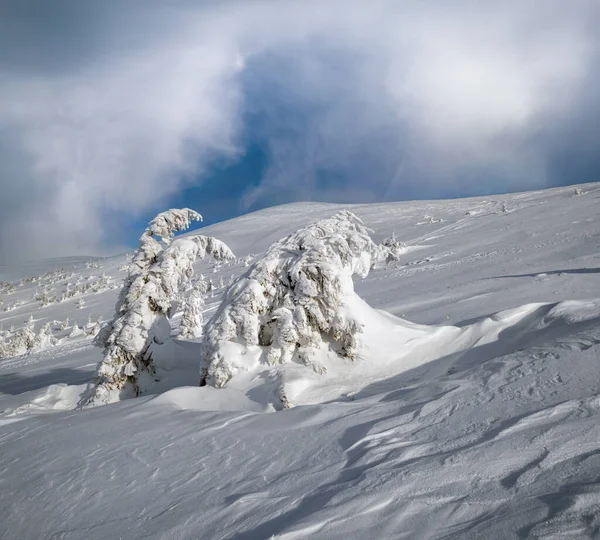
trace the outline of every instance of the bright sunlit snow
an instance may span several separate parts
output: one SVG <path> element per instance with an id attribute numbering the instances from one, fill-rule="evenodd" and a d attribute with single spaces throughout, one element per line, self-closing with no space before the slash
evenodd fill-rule
<path id="1" fill-rule="evenodd" d="M 170 312 L 171 338 L 153 342 L 152 357 L 161 375 L 138 397 L 89 407 L 82 399 L 105 355 L 101 344 L 126 277 L 132 253 L 116 257 L 49 260 L 18 266 L 0 265 L 0 539 L 216 539 L 517 538 L 597 538 L 600 525 L 600 183 L 581 186 L 484 198 L 363 205 L 295 204 L 268 209 L 205 228 L 201 233 L 227 243 L 237 259 L 198 260 L 186 289 L 164 312 Z M 358 216 L 371 233 L 351 217 L 333 233 L 324 225 L 311 225 L 344 209 Z M 257 325 L 243 332 L 231 322 L 247 317 Z M 318 323 L 314 305 L 319 305 L 331 326 Z M 324 230 L 318 241 L 305 243 L 315 226 Z M 306 232 L 268 248 L 304 226 Z M 293 291 L 285 280 L 300 275 Z M 276 323 L 260 325 L 274 312 Z M 210 377 L 226 373 L 215 385 Z"/>

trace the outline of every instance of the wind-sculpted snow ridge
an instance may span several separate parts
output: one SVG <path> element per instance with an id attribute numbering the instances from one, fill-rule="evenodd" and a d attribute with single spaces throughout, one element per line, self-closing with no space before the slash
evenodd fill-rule
<path id="1" fill-rule="evenodd" d="M 128 278 L 117 303 L 115 318 L 105 336 L 105 355 L 89 388 L 82 400 L 82 404 L 106 403 L 141 394 L 160 379 L 160 367 L 153 357 L 154 348 L 169 340 L 171 330 L 169 321 L 174 303 L 181 300 L 180 295 L 188 286 L 196 260 L 210 255 L 218 261 L 233 260 L 234 256 L 226 244 L 214 238 L 200 235 L 170 241 L 174 233 L 186 229 L 193 220 L 201 220 L 201 215 L 189 209 L 177 210 L 172 209 L 157 216 L 150 224 L 140 239 L 140 247 L 133 258 Z M 162 242 L 156 241 L 155 236 L 161 236 Z"/>
<path id="2" fill-rule="evenodd" d="M 316 222 L 277 242 L 239 279 L 228 289 L 217 312 L 207 325 L 203 352 L 202 383 L 223 388 L 239 369 L 248 369 L 259 354 L 259 362 L 271 366 L 294 362 L 309 366 L 319 373 L 326 368 L 317 359 L 328 344 L 339 356 L 352 360 L 356 358 L 360 343 L 361 325 L 352 312 L 346 309 L 347 301 L 354 293 L 352 278 L 354 274 L 365 277 L 376 260 L 382 258 L 384 251 L 373 242 L 367 229 L 359 218 L 349 211 L 342 211 L 332 217 Z M 284 408 L 290 405 L 283 389 L 279 389 L 279 397 Z M 250 348 L 254 354 L 246 354 Z"/>

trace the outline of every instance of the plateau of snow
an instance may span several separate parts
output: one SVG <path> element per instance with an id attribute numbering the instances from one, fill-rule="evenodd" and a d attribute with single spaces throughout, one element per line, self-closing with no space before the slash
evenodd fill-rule
<path id="1" fill-rule="evenodd" d="M 174 339 L 160 352 L 173 367 L 150 394 L 104 406 L 76 408 L 103 355 L 91 340 L 102 323 L 110 321 L 130 256 L 52 260 L 18 266 L 0 265 L 0 331 L 5 337 L 26 328 L 52 328 L 52 336 L 22 355 L 0 358 L 0 539 L 207 539 L 538 538 L 599 538 L 600 529 L 600 183 L 485 198 L 362 205 L 294 204 L 264 210 L 201 230 L 228 243 L 238 258 L 232 265 L 198 261 L 194 271 L 215 283 L 204 304 L 206 321 L 215 313 L 232 277 L 237 278 L 278 239 L 343 208 L 353 211 L 372 231 L 376 243 L 392 235 L 405 244 L 397 261 L 376 265 L 365 279 L 354 278 L 355 293 L 346 305 L 363 326 L 360 350 L 355 360 L 328 354 L 324 372 L 291 363 L 284 374 L 293 408 L 276 411 L 271 398 L 273 373 L 281 367 L 256 367 L 234 376 L 225 388 L 200 387 L 198 340 L 177 339 L 180 312 L 172 319 Z"/>

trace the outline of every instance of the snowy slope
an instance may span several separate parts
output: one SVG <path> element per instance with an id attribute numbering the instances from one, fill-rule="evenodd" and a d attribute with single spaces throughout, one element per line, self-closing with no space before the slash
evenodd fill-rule
<path id="1" fill-rule="evenodd" d="M 378 242 L 393 232 L 407 247 L 400 261 L 373 270 L 365 280 L 354 280 L 357 294 L 377 311 L 365 309 L 365 350 L 355 363 L 343 362 L 314 379 L 294 409 L 268 414 L 249 388 L 199 388 L 194 361 L 158 394 L 86 410 L 56 410 L 76 401 L 78 386 L 88 380 L 102 354 L 85 334 L 69 338 L 74 323 L 89 329 L 97 319 L 110 319 L 127 256 L 104 259 L 48 261 L 21 269 L 0 267 L 0 282 L 17 281 L 14 293 L 1 292 L 0 325 L 21 327 L 32 313 L 37 328 L 49 320 L 70 321 L 56 334 L 62 341 L 55 347 L 0 362 L 0 538 L 204 538 L 547 538 L 596 538 L 600 533 L 600 311 L 600 184 L 587 184 L 579 196 L 570 188 L 475 199 L 346 206 L 364 220 Z M 342 205 L 296 204 L 265 210 L 202 230 L 227 242 L 238 256 L 260 256 L 271 243 L 311 221 L 329 216 Z M 40 307 L 40 290 L 59 295 L 68 283 L 96 283 L 105 274 L 104 286 L 91 286 L 64 302 Z M 242 263 L 214 269 L 206 262 L 196 267 L 217 284 L 247 270 Z M 222 289 L 207 300 L 208 316 L 216 309 Z M 43 279 L 18 285 L 18 279 L 47 274 Z M 176 345 L 194 352 L 190 343 Z"/>

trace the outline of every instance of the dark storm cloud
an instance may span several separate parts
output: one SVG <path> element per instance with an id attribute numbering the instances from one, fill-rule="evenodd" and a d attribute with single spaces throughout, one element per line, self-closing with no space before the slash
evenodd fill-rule
<path id="1" fill-rule="evenodd" d="M 597 179 L 599 142 L 597 2 L 582 0 L 567 3 L 555 0 L 492 2 L 303 1 L 153 2 L 10 1 L 0 6 L 0 257 L 55 255 L 114 248 L 120 243 L 118 224 L 168 199 L 181 187 L 201 180 L 206 166 L 215 156 L 237 158 L 249 131 L 266 149 L 269 160 L 261 183 L 239 193 L 240 203 L 249 208 L 275 201 L 310 199 L 354 201 L 404 197 L 453 196 L 532 188 Z"/>

